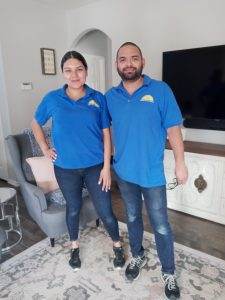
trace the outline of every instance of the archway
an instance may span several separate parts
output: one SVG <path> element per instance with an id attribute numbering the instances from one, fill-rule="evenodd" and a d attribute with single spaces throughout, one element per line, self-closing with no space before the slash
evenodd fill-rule
<path id="1" fill-rule="evenodd" d="M 112 61 L 111 52 L 112 54 L 111 45 L 111 40 L 103 31 L 96 29 L 89 29 L 79 35 L 75 40 L 72 45 L 72 49 L 81 52 L 87 60 L 89 67 L 89 74 L 88 78 L 90 83 L 94 85 L 94 88 L 102 87 L 98 88 L 103 92 L 112 86 Z"/>

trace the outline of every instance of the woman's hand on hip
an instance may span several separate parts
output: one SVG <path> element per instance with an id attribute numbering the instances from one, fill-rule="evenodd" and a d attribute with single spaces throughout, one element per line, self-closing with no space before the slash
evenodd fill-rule
<path id="1" fill-rule="evenodd" d="M 99 185 L 102 184 L 102 191 L 108 192 L 106 191 L 110 190 L 111 186 L 111 175 L 110 168 L 105 168 L 104 166 L 102 170 L 101 170 L 99 179 L 98 183 Z"/>

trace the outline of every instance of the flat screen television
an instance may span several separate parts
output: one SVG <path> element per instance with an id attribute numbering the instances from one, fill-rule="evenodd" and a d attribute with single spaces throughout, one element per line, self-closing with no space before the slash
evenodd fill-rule
<path id="1" fill-rule="evenodd" d="M 225 45 L 221 45 L 219 46 L 215 46 L 181 50 L 163 52 L 163 79 L 173 90 L 184 119 L 183 127 L 204 129 L 225 130 Z"/>

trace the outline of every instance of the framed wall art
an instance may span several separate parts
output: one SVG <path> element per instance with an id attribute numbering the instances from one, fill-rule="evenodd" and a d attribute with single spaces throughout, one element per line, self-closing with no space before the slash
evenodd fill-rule
<path id="1" fill-rule="evenodd" d="M 40 50 L 41 54 L 41 58 L 42 74 L 47 75 L 55 75 L 56 73 L 56 67 L 55 54 L 55 50 L 50 48 L 41 48 Z"/>

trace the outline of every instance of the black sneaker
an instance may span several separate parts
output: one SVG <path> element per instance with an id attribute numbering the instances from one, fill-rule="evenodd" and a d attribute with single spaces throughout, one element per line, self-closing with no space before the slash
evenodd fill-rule
<path id="1" fill-rule="evenodd" d="M 76 249 L 71 249 L 71 257 L 69 261 L 69 265 L 75 270 L 77 270 L 81 268 L 81 262 L 79 256 L 79 248 L 74 248 Z"/>
<path id="2" fill-rule="evenodd" d="M 130 263 L 128 265 L 126 269 L 125 274 L 126 278 L 131 281 L 138 279 L 140 273 L 140 269 L 145 265 L 147 261 L 145 256 L 144 255 L 142 256 L 137 256 L 132 258 Z"/>
<path id="3" fill-rule="evenodd" d="M 171 274 L 162 273 L 162 278 L 165 284 L 165 295 L 166 295 L 168 299 L 179 299 L 180 297 L 180 291 L 175 278 L 175 275 Z"/>
<path id="4" fill-rule="evenodd" d="M 113 260 L 114 268 L 119 269 L 120 269 L 124 266 L 125 262 L 125 260 L 124 251 L 122 247 L 113 247 L 114 255 L 115 255 Z"/>

